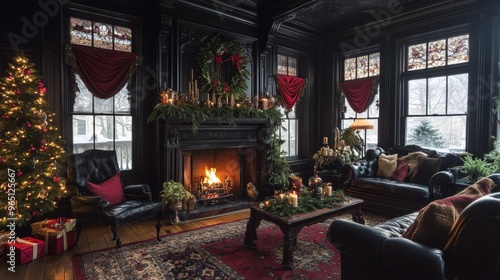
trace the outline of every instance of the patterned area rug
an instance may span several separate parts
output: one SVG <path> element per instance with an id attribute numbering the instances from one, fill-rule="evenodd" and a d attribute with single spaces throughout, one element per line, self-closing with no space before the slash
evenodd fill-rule
<path id="1" fill-rule="evenodd" d="M 333 218 L 322 223 L 303 228 L 297 238 L 297 243 L 294 253 L 294 269 L 289 271 L 282 270 L 281 264 L 283 241 L 283 234 L 278 227 L 263 220 L 257 231 L 258 239 L 256 249 L 251 249 L 244 246 L 243 241 L 247 220 L 222 224 L 163 237 L 161 242 L 154 240 L 127 245 L 119 249 L 112 249 L 76 255 L 72 258 L 76 279 L 323 279 L 340 279 L 340 264 L 339 253 L 326 239 L 326 232 Z M 365 213 L 365 220 L 368 225 L 376 224 L 388 218 Z M 344 215 L 335 219 L 350 219 L 350 215 Z"/>

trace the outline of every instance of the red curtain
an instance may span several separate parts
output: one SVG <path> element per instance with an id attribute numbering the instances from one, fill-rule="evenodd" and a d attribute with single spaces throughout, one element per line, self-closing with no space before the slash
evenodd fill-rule
<path id="1" fill-rule="evenodd" d="M 134 53 L 94 48 L 82 46 L 72 45 L 71 48 L 75 61 L 75 65 L 82 80 L 91 93 L 98 98 L 106 99 L 115 95 L 118 91 L 124 87 L 133 71 L 137 57 Z"/>
<path id="2" fill-rule="evenodd" d="M 302 78 L 292 76 L 278 75 L 277 77 L 279 92 L 283 102 L 287 110 L 291 110 L 300 97 L 303 92 L 306 81 Z"/>
<path id="3" fill-rule="evenodd" d="M 355 112 L 360 113 L 364 112 L 369 106 L 373 100 L 376 93 L 376 85 L 374 86 L 374 78 L 372 77 L 367 78 L 343 82 L 340 84 L 346 98 L 351 107 Z"/>

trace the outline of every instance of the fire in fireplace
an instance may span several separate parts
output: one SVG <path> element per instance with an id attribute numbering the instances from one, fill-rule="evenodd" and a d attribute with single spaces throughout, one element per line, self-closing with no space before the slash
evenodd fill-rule
<path id="1" fill-rule="evenodd" d="M 221 199 L 230 198 L 235 199 L 233 200 L 238 201 L 236 196 L 232 192 L 233 185 L 231 179 L 226 174 L 223 183 L 216 173 L 216 168 L 213 167 L 209 168 L 205 167 L 205 175 L 200 176 L 200 182 L 197 187 L 196 197 L 200 201 L 205 201 L 216 202 Z"/>

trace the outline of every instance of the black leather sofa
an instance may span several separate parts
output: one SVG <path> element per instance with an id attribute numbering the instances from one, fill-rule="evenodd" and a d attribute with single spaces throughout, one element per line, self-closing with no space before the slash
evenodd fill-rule
<path id="1" fill-rule="evenodd" d="M 343 280 L 356 279 L 382 279 L 386 280 L 397 279 L 413 279 L 417 280 L 426 279 L 451 279 L 455 280 L 474 279 L 489 280 L 500 279 L 500 223 L 500 174 L 490 176 L 497 186 L 492 194 L 480 198 L 470 204 L 461 212 L 448 235 L 446 246 L 442 250 L 426 246 L 405 238 L 401 236 L 417 217 L 418 212 L 412 213 L 392 219 L 374 227 L 367 226 L 346 220 L 336 220 L 332 222 L 327 234 L 328 240 L 341 252 L 341 274 Z"/>
<path id="2" fill-rule="evenodd" d="M 438 199 L 455 194 L 457 191 L 454 183 L 458 178 L 459 174 L 457 166 L 461 166 L 463 162 L 457 154 L 440 154 L 433 150 L 425 149 L 415 145 L 401 147 L 395 147 L 385 151 L 381 148 L 368 149 L 364 158 L 358 161 L 342 166 L 340 182 L 346 194 L 352 196 L 363 199 L 365 202 L 363 208 L 396 215 L 407 214 L 420 209 L 432 200 Z M 378 163 L 378 159 L 381 154 L 397 154 L 399 158 L 413 152 L 423 152 L 430 158 L 440 158 L 442 163 L 439 171 L 432 176 L 428 184 L 417 183 L 413 183 L 407 180 L 401 182 L 377 176 Z"/>

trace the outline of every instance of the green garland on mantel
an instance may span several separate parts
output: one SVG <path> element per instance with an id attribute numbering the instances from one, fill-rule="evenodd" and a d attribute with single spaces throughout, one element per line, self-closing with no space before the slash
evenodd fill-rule
<path id="1" fill-rule="evenodd" d="M 298 199 L 298 204 L 296 208 L 292 207 L 290 202 L 286 196 L 282 201 L 280 197 L 270 199 L 265 202 L 260 204 L 261 208 L 275 215 L 282 216 L 291 216 L 297 213 L 305 213 L 307 212 L 325 208 L 334 208 L 345 202 L 350 200 L 350 197 L 344 195 L 344 192 L 341 190 L 333 191 L 331 196 L 325 196 L 321 198 L 316 198 L 312 196 L 307 189 L 304 189 Z"/>
<path id="2" fill-rule="evenodd" d="M 219 122 L 225 121 L 233 125 L 236 125 L 236 119 L 243 119 L 260 118 L 269 120 L 272 126 L 276 128 L 280 127 L 282 123 L 283 117 L 282 113 L 275 107 L 265 110 L 246 107 L 232 108 L 234 107 L 227 106 L 219 108 L 187 103 L 180 105 L 173 105 L 160 103 L 155 106 L 153 111 L 148 118 L 148 122 L 152 122 L 160 119 L 167 120 L 170 118 L 178 118 L 183 119 L 192 123 L 193 132 L 197 131 L 202 122 L 212 119 Z"/>

